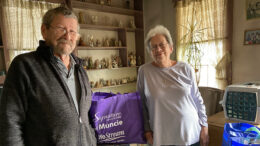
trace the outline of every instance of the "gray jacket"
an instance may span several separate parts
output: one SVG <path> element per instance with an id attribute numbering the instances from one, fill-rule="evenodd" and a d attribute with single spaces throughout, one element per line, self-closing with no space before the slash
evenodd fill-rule
<path id="1" fill-rule="evenodd" d="M 51 48 L 45 45 L 45 41 L 40 41 L 40 46 L 33 52 L 17 56 L 13 61 L 9 69 L 4 85 L 2 96 L 0 98 L 0 146 L 89 146 L 96 145 L 96 141 L 94 131 L 90 124 L 88 114 L 91 103 L 91 91 L 87 75 L 82 66 L 81 60 L 73 55 L 72 55 L 76 62 L 75 70 L 79 79 L 79 83 L 81 88 L 81 98 L 79 104 L 79 115 L 77 112 L 71 95 L 67 86 L 54 63 L 54 57 Z"/>

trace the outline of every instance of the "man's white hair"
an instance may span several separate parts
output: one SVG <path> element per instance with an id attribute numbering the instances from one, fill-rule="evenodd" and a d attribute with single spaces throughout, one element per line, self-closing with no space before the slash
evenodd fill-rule
<path id="1" fill-rule="evenodd" d="M 167 41 L 170 45 L 172 47 L 173 47 L 173 43 L 172 38 L 168 29 L 162 25 L 156 25 L 154 28 L 150 29 L 146 37 L 145 42 L 146 48 L 149 54 L 152 49 L 151 50 L 151 46 L 150 41 L 153 36 L 154 38 L 154 36 L 159 34 L 164 35 Z"/>

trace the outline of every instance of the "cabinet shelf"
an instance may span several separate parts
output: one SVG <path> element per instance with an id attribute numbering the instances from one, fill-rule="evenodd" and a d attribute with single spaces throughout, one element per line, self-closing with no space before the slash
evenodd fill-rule
<path id="1" fill-rule="evenodd" d="M 117 46 L 113 47 L 93 47 L 83 46 L 79 46 L 78 45 L 77 50 L 117 50 L 124 49 L 128 48 L 124 46 L 122 47 L 115 47 Z"/>
<path id="2" fill-rule="evenodd" d="M 5 75 L 1 75 L 3 76 L 0 76 L 0 85 L 3 85 L 5 80 Z"/>
<path id="3" fill-rule="evenodd" d="M 92 88 L 92 90 L 96 90 L 108 88 L 114 88 L 123 86 L 136 84 L 136 81 L 133 82 L 124 84 L 110 86 L 106 86 L 98 88 Z"/>
<path id="4" fill-rule="evenodd" d="M 86 69 L 87 72 L 96 71 L 98 71 L 101 70 L 99 71 L 104 70 L 115 70 L 120 69 L 133 68 L 138 68 L 138 66 L 133 66 L 135 67 L 122 67 L 114 68 L 110 68 L 96 69 Z"/>
<path id="5" fill-rule="evenodd" d="M 107 30 L 116 31 L 120 30 L 133 31 L 133 32 L 136 31 L 143 31 L 143 29 L 141 28 L 125 28 L 113 26 L 98 25 L 86 24 L 80 24 L 80 28 L 83 29 L 90 29 L 103 30 Z"/>
<path id="6" fill-rule="evenodd" d="M 0 45 L 0 49 L 4 48 L 4 46 Z"/>
<path id="7" fill-rule="evenodd" d="M 107 12 L 119 14 L 130 15 L 138 15 L 138 14 L 142 15 L 144 13 L 141 11 L 135 10 L 122 8 L 110 6 L 97 4 L 88 2 L 72 1 L 72 7 L 82 9 L 90 9 L 99 11 L 103 12 Z"/>
<path id="8" fill-rule="evenodd" d="M 125 29 L 123 28 L 118 27 L 114 26 L 110 26 L 100 25 L 84 24 L 80 24 L 80 28 L 83 29 L 92 29 L 107 30 L 116 31 L 121 29 Z"/>
<path id="9" fill-rule="evenodd" d="M 141 28 L 134 28 L 136 29 L 132 28 L 126 28 L 126 31 L 131 32 L 139 31 L 143 31 L 143 29 Z"/>

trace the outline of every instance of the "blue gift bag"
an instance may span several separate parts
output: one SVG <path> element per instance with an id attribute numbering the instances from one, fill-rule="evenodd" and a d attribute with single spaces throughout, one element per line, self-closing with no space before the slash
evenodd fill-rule
<path id="1" fill-rule="evenodd" d="M 223 138 L 222 142 L 222 146 L 260 146 L 260 130 L 259 128 L 249 124 L 245 123 L 226 123 L 224 127 Z"/>

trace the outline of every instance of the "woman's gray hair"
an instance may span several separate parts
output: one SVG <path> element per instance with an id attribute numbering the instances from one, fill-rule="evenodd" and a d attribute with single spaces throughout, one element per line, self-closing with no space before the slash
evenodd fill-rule
<path id="1" fill-rule="evenodd" d="M 60 14 L 64 15 L 64 17 L 69 18 L 73 18 L 78 21 L 78 19 L 74 12 L 72 10 L 65 7 L 56 7 L 58 8 L 51 9 L 47 11 L 44 15 L 42 19 L 42 25 L 43 23 L 46 27 L 47 28 L 49 29 L 54 18 L 56 16 Z M 78 29 L 77 31 L 79 31 L 80 27 L 78 23 Z"/>
<path id="2" fill-rule="evenodd" d="M 168 29 L 162 25 L 158 25 L 154 27 L 155 28 L 150 29 L 146 37 L 145 42 L 146 48 L 149 54 L 152 49 L 150 48 L 152 47 L 150 42 L 152 37 L 154 37 L 154 36 L 159 34 L 164 35 L 167 41 L 170 45 L 172 47 L 173 47 L 173 43 L 172 38 Z"/>

